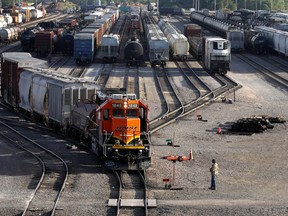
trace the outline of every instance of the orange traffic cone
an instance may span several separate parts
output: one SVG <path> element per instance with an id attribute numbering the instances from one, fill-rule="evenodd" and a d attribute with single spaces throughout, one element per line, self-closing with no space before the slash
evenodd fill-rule
<path id="1" fill-rule="evenodd" d="M 218 127 L 217 134 L 222 134 L 222 132 L 221 127 Z"/>

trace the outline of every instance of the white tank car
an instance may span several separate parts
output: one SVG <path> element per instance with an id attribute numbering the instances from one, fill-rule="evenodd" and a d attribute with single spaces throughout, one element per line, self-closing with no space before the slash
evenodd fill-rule
<path id="1" fill-rule="evenodd" d="M 214 73 L 218 73 L 221 75 L 226 74 L 229 69 L 230 71 L 231 53 L 231 46 L 229 40 L 224 39 L 220 37 L 209 36 L 205 36 L 204 38 L 203 36 L 203 48 L 204 52 L 202 57 L 204 66 L 209 72 Z"/>
<path id="2" fill-rule="evenodd" d="M 160 28 L 163 32 L 167 38 L 169 42 L 171 53 L 174 59 L 178 59 L 183 60 L 187 59 L 187 58 L 189 54 L 189 50 L 190 48 L 189 43 L 186 37 L 182 34 L 178 32 L 178 30 L 169 23 L 165 21 L 161 20 L 158 23 L 158 24 Z"/>

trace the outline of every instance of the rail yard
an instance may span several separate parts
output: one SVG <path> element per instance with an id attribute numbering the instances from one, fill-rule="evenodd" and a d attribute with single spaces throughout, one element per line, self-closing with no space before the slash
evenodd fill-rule
<path id="1" fill-rule="evenodd" d="M 269 36 L 274 32 L 270 29 L 254 27 L 260 31 L 270 31 L 266 34 L 250 33 L 246 30 L 231 30 L 229 22 L 217 25 L 218 21 L 201 13 L 192 13 L 188 16 L 160 16 L 137 7 L 130 13 L 120 13 L 114 9 L 108 12 L 98 11 L 92 13 L 78 26 L 72 16 L 64 16 L 55 22 L 44 21 L 41 26 L 48 25 L 45 31 L 33 29 L 34 45 L 22 41 L 1 46 L 1 93 L 0 132 L 1 170 L 0 215 L 220 215 L 288 215 L 287 161 L 288 141 L 287 129 L 288 83 L 286 50 L 269 44 Z M 209 170 L 212 158 L 217 159 L 220 169 L 217 179 L 217 190 L 209 190 L 211 176 Z M 248 41 L 262 50 L 260 56 L 254 49 L 243 50 Z M 191 45 L 196 42 L 196 52 L 191 52 Z M 217 34 L 212 32 L 209 23 L 215 26 Z M 70 32 L 62 29 L 66 24 Z M 242 45 L 236 37 L 242 38 Z M 208 23 L 201 25 L 203 19 Z"/>

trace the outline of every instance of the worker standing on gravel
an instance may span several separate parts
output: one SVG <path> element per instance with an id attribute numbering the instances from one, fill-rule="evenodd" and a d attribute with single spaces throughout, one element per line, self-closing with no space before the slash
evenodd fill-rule
<path id="1" fill-rule="evenodd" d="M 217 164 L 215 159 L 212 159 L 212 167 L 210 168 L 211 178 L 211 187 L 210 185 L 209 189 L 214 190 L 216 190 L 216 176 L 217 176 L 219 172 L 219 168 L 218 164 Z"/>

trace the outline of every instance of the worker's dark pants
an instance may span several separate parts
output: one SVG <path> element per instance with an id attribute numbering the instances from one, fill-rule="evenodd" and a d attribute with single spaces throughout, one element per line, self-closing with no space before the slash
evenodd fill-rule
<path id="1" fill-rule="evenodd" d="M 216 176 L 215 175 L 211 175 L 211 187 L 212 189 L 216 189 Z"/>

